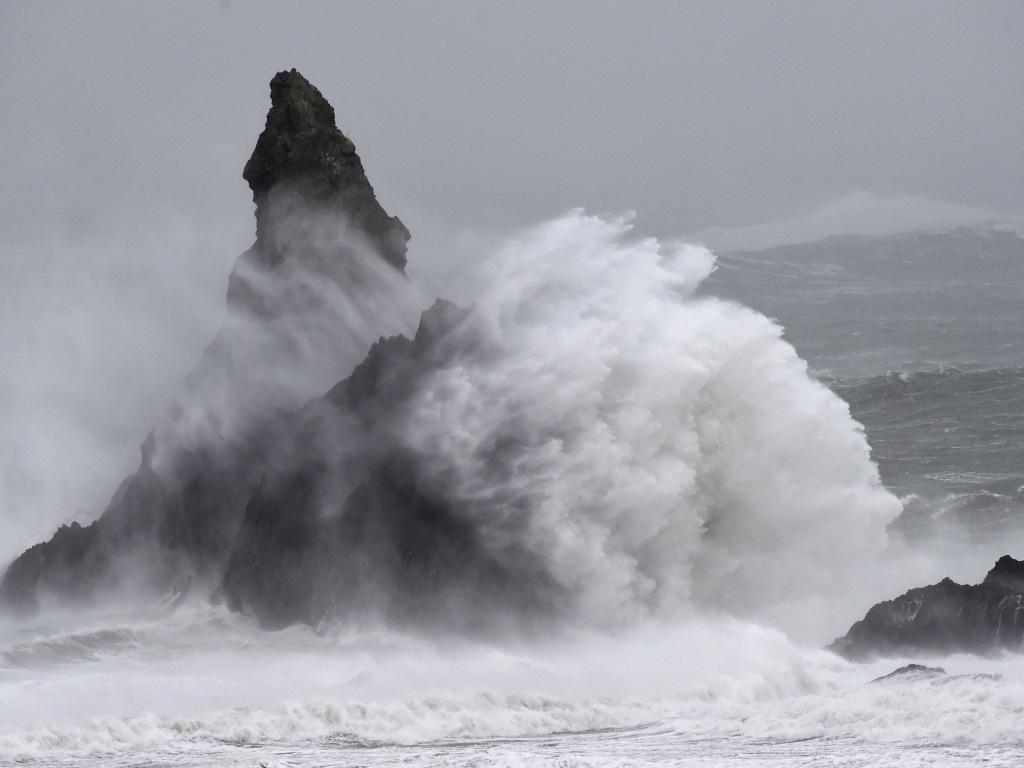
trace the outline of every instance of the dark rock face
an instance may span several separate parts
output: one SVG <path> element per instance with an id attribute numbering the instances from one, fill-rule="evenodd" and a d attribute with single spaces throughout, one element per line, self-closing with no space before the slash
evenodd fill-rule
<path id="1" fill-rule="evenodd" d="M 346 289 L 376 307 L 383 303 L 372 290 L 382 271 L 401 275 L 409 233 L 397 218 L 389 216 L 377 202 L 352 142 L 337 129 L 333 110 L 317 89 L 294 70 L 277 74 L 271 84 L 272 103 L 266 126 L 243 173 L 254 193 L 258 226 L 256 244 L 238 260 L 228 285 L 228 321 L 185 383 L 182 398 L 144 443 L 140 469 L 123 483 L 100 518 L 89 526 L 62 526 L 50 541 L 33 546 L 13 562 L 0 580 L 0 606 L 31 611 L 43 600 L 81 604 L 110 590 L 161 591 L 186 578 L 218 584 L 239 540 L 239 529 L 256 492 L 263 486 L 267 463 L 294 427 L 295 413 L 281 406 L 280 388 L 264 382 L 267 365 L 279 368 L 304 361 L 294 348 L 303 344 L 330 362 L 331 346 L 311 343 L 308 328 L 345 335 L 328 310 L 332 299 L 318 298 L 326 285 Z M 197 433 L 189 422 L 199 411 L 205 427 Z"/>
<path id="2" fill-rule="evenodd" d="M 243 439 L 220 445 L 207 444 L 177 451 L 170 466 L 157 469 L 151 449 L 152 439 L 147 440 L 139 470 L 123 482 L 100 519 L 87 526 L 62 526 L 49 541 L 31 547 L 11 564 L 0 580 L 0 606 L 23 612 L 37 609 L 41 601 L 85 605 L 106 592 L 164 592 L 184 576 L 215 581 L 232 548 L 248 498 L 259 481 L 262 464 L 282 421 L 279 413 L 249 431 Z"/>
<path id="3" fill-rule="evenodd" d="M 992 588 L 1004 590 L 1008 593 L 1015 594 L 1024 593 L 1024 561 L 1018 561 L 1008 555 L 1004 555 L 996 563 L 986 576 L 982 584 Z"/>
<path id="4" fill-rule="evenodd" d="M 276 74 L 271 83 L 271 105 L 264 129 L 242 173 L 253 192 L 257 224 L 255 244 L 240 257 L 229 278 L 227 298 L 230 310 L 247 312 L 264 319 L 274 319 L 282 310 L 282 297 L 267 294 L 266 277 L 272 276 L 287 283 L 290 271 L 298 267 L 319 273 L 330 279 L 356 281 L 368 279 L 356 267 L 359 242 L 403 276 L 410 233 L 398 217 L 390 216 L 377 200 L 352 141 L 336 127 L 334 109 L 314 86 L 294 69 Z M 344 237 L 336 237 L 339 224 L 350 230 Z"/>
<path id="5" fill-rule="evenodd" d="M 232 607 L 256 616 L 266 626 L 276 626 L 296 622 L 314 623 L 333 616 L 374 616 L 395 623 L 427 624 L 467 632 L 483 629 L 497 618 L 543 617 L 555 611 L 558 591 L 545 579 L 525 580 L 507 565 L 509 553 L 500 558 L 485 547 L 469 519 L 422 470 L 420 458 L 394 438 L 388 416 L 401 410 L 418 382 L 451 359 L 446 337 L 464 321 L 468 311 L 439 300 L 423 317 L 413 340 L 400 336 L 379 340 L 351 376 L 301 410 L 273 466 L 248 504 L 237 542 L 223 578 L 223 590 Z M 360 444 L 357 453 L 348 449 L 352 441 Z M 343 434 L 345 445 L 335 444 Z"/>
<path id="6" fill-rule="evenodd" d="M 399 219 L 388 215 L 378 203 L 353 144 L 336 126 L 334 109 L 314 86 L 294 69 L 276 74 L 270 83 L 272 104 L 265 127 L 242 174 L 252 190 L 256 205 L 257 239 L 262 257 L 271 264 L 281 257 L 275 207 L 297 207 L 307 211 L 344 216 L 367 236 L 385 260 L 400 271 L 404 270 L 409 232 Z"/>
<path id="7" fill-rule="evenodd" d="M 1002 651 L 1020 651 L 1024 640 L 1024 563 L 1007 555 L 999 559 L 980 585 L 960 585 L 947 578 L 937 584 L 911 590 L 896 599 L 874 605 L 862 620 L 854 624 L 845 636 L 837 639 L 829 648 L 852 660 L 914 653 L 937 655 L 961 652 L 987 654 Z"/>

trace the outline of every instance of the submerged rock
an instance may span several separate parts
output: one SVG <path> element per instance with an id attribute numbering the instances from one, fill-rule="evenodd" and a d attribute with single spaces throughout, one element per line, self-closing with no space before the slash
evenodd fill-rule
<path id="1" fill-rule="evenodd" d="M 888 674 L 870 681 L 874 683 L 900 679 L 930 679 L 940 677 L 946 675 L 946 669 L 939 667 L 930 667 L 920 664 L 912 663 L 899 668 Z"/>
<path id="2" fill-rule="evenodd" d="M 913 589 L 899 597 L 873 606 L 862 620 L 855 623 L 846 634 L 832 643 L 829 648 L 852 660 L 917 653 L 936 655 L 959 653 L 989 654 L 1004 651 L 1020 651 L 1024 642 L 1024 563 L 1006 555 L 999 559 L 979 585 L 960 585 L 947 578 L 934 585 Z"/>

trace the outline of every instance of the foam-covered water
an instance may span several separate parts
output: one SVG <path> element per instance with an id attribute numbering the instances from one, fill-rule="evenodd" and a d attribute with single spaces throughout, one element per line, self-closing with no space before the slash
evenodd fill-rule
<path id="1" fill-rule="evenodd" d="M 873 682 L 900 662 L 852 665 L 824 651 L 795 646 L 779 632 L 727 619 L 641 625 L 618 635 L 582 633 L 526 644 L 442 643 L 382 632 L 356 635 L 295 629 L 269 636 L 235 616 L 204 607 L 190 607 L 150 623 L 137 616 L 131 629 L 55 634 L 33 643 L 66 649 L 60 660 L 47 651 L 0 665 L 2 684 L 0 762 L 36 765 L 318 765 L 326 764 L 499 765 L 777 764 L 789 761 L 835 761 L 838 765 L 953 763 L 987 759 L 1001 765 L 1019 759 L 1024 743 L 1024 666 L 1017 660 L 943 659 L 947 676 L 913 676 Z"/>
<path id="2" fill-rule="evenodd" d="M 468 330 L 478 340 L 427 381 L 397 420 L 406 444 L 436 459 L 431 469 L 473 514 L 490 547 L 522 541 L 575 598 L 562 630 L 527 638 L 466 639 L 409 634 L 374 625 L 301 627 L 271 633 L 197 596 L 175 607 L 117 605 L 85 615 L 47 613 L 28 623 L 0 623 L 0 764 L 157 766 L 458 765 L 1017 765 L 1024 754 L 1024 663 L 1018 657 L 936 659 L 946 675 L 907 675 L 872 683 L 908 659 L 853 665 L 819 648 L 880 599 L 942 574 L 977 582 L 997 555 L 1015 552 L 1018 366 L 1011 345 L 1019 237 L 963 233 L 870 241 L 842 242 L 722 257 L 725 268 L 709 279 L 714 257 L 703 248 L 629 239 L 628 223 L 574 213 L 520 235 L 481 266 L 486 282 Z M 883 254 L 910 264 L 933 258 L 919 323 L 908 301 L 919 273 L 890 264 Z M 939 306 L 971 310 L 966 323 L 990 324 L 994 331 L 928 329 Z M 963 251 L 985 268 L 989 287 L 949 280 Z M 736 298 L 784 321 L 788 338 L 819 373 L 813 377 L 776 322 L 715 294 Z M 478 463 L 494 446 L 507 446 L 500 468 Z M 881 466 L 886 492 L 869 457 L 869 441 Z M 963 536 L 989 526 L 996 536 Z M 878 278 L 880 262 L 898 273 Z"/>
<path id="3" fill-rule="evenodd" d="M 34 765 L 284 765 L 355 764 L 469 765 L 552 764 L 596 765 L 768 763 L 790 760 L 836 760 L 839 765 L 964 759 L 1018 760 L 1024 739 L 1024 666 L 1017 660 L 943 659 L 947 675 L 874 680 L 892 670 L 897 660 L 854 666 L 824 651 L 796 646 L 777 631 L 729 619 L 703 619 L 671 624 L 644 623 L 620 634 L 573 633 L 541 641 L 489 645 L 456 641 L 441 642 L 390 633 L 315 632 L 303 627 L 268 635 L 239 617 L 207 606 L 186 606 L 171 616 L 121 618 L 131 626 L 44 636 L 21 643 L 21 657 L 5 656 L 0 671 L 5 696 L 0 701 L 0 761 Z"/>

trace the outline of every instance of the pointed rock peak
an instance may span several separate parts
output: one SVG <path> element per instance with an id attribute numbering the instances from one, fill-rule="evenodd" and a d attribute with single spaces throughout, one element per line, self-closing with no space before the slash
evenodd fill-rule
<path id="1" fill-rule="evenodd" d="M 318 90 L 294 69 L 287 72 L 280 72 L 271 81 L 271 108 L 267 115 L 266 126 L 243 173 L 257 201 L 277 183 L 289 177 L 318 172 L 329 173 L 341 158 L 333 155 L 353 155 L 355 150 L 354 145 L 336 127 L 334 110 Z M 329 150 L 326 156 L 317 156 L 320 149 Z M 356 164 L 362 172 L 361 164 L 356 157 Z"/>
<path id="2" fill-rule="evenodd" d="M 334 110 L 318 89 L 293 68 L 277 74 L 271 81 L 271 104 L 265 127 L 242 174 L 252 190 L 257 207 L 257 246 L 274 247 L 268 234 L 267 205 L 277 187 L 285 187 L 290 198 L 297 194 L 301 204 L 314 210 L 334 209 L 360 228 L 378 248 L 382 256 L 400 271 L 404 269 L 409 232 L 399 219 L 388 215 L 377 201 L 352 141 L 337 128 Z"/>
<path id="3" fill-rule="evenodd" d="M 292 129 L 296 131 L 314 129 L 319 125 L 329 129 L 336 130 L 335 114 L 333 108 L 322 95 L 319 90 L 296 70 L 277 73 L 271 81 L 271 89 L 272 111 L 285 112 Z"/>

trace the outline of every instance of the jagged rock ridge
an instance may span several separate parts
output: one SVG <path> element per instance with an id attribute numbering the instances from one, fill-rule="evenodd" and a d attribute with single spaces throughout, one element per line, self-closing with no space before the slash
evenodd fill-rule
<path id="1" fill-rule="evenodd" d="M 987 654 L 1003 651 L 1020 651 L 1024 642 L 1024 563 L 1006 555 L 999 559 L 979 585 L 960 585 L 947 578 L 936 584 L 911 590 L 896 599 L 877 604 L 842 637 L 837 639 L 829 648 L 846 657 L 855 660 L 915 653 L 937 655 L 961 652 Z"/>

